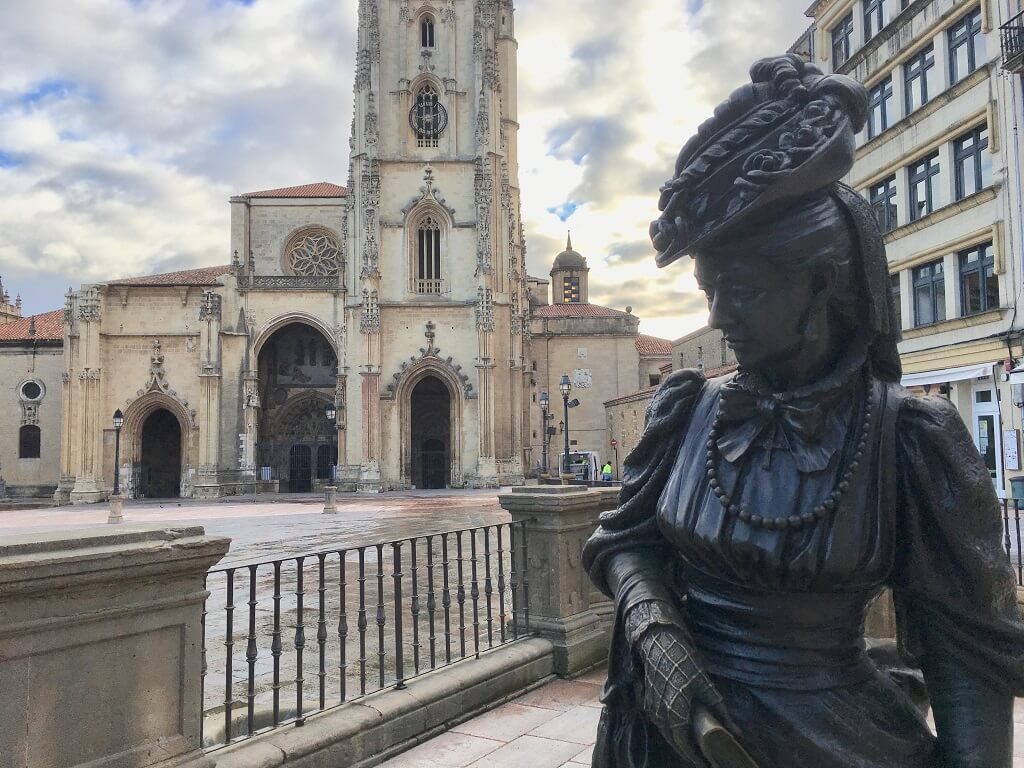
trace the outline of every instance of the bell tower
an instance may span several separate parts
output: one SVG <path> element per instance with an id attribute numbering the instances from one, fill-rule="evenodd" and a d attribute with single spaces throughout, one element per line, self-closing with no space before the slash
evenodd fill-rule
<path id="1" fill-rule="evenodd" d="M 405 458 L 416 446 L 399 445 L 407 431 L 400 402 L 404 378 L 413 374 L 425 323 L 434 323 L 442 360 L 451 367 L 453 424 L 451 484 L 487 485 L 522 477 L 523 440 L 525 272 L 517 164 L 516 44 L 512 0 L 360 0 L 350 168 L 348 226 L 352 258 L 353 325 L 349 361 L 361 380 L 361 414 L 351 414 L 360 424 L 364 476 L 378 474 L 384 486 L 411 484 Z"/>

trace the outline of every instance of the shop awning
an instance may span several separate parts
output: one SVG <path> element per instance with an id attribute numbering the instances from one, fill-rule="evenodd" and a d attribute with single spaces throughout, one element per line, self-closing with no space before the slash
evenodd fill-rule
<path id="1" fill-rule="evenodd" d="M 901 384 L 906 387 L 943 383 L 990 377 L 993 369 L 993 363 L 985 363 L 976 365 L 956 367 L 916 373 L 904 374 L 901 380 Z"/>

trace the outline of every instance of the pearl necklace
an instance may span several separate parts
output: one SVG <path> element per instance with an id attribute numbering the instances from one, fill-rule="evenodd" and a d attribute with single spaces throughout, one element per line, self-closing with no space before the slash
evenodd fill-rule
<path id="1" fill-rule="evenodd" d="M 874 408 L 874 388 L 869 378 L 867 384 L 867 397 L 856 450 L 846 470 L 827 498 L 808 512 L 798 515 L 776 518 L 753 514 L 743 505 L 734 502 L 733 497 L 722 486 L 718 478 L 717 461 L 719 457 L 717 442 L 720 426 L 721 404 L 709 433 L 706 445 L 707 450 L 706 473 L 712 491 L 728 515 L 735 517 L 753 527 L 770 530 L 801 529 L 822 520 L 839 506 L 841 500 L 849 488 L 851 479 L 858 468 L 866 450 L 870 423 Z"/>

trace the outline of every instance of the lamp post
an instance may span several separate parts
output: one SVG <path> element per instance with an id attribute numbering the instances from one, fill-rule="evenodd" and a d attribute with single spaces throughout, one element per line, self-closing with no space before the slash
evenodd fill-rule
<path id="1" fill-rule="evenodd" d="M 325 504 L 323 510 L 323 514 L 334 514 L 337 512 L 336 505 L 336 495 L 337 487 L 334 483 L 333 475 L 336 470 L 332 469 L 332 477 L 330 483 L 325 488 Z M 326 417 L 333 427 L 337 414 L 335 405 L 332 403 L 326 407 L 325 412 Z"/>
<path id="2" fill-rule="evenodd" d="M 569 431 L 569 395 L 571 391 L 571 384 L 567 374 L 563 374 L 560 379 L 559 390 L 563 398 L 565 427 L 564 432 L 564 467 L 563 471 L 566 475 L 570 473 L 569 453 L 570 448 Z"/>
<path id="3" fill-rule="evenodd" d="M 540 407 L 542 411 L 542 424 L 543 428 L 542 435 L 542 465 L 544 474 L 548 475 L 548 441 L 549 437 L 548 432 L 548 420 L 553 417 L 549 414 L 550 402 L 550 398 L 546 390 L 540 394 Z"/>
<path id="4" fill-rule="evenodd" d="M 115 453 L 113 491 L 109 501 L 110 506 L 107 524 L 123 523 L 123 499 L 120 494 L 119 481 L 119 453 L 120 433 L 124 420 L 122 411 L 118 408 L 113 415 L 113 423 L 115 430 Z"/>

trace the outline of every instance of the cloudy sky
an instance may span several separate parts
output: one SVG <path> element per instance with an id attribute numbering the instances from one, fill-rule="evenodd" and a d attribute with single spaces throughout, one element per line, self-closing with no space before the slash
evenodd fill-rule
<path id="1" fill-rule="evenodd" d="M 8 290 L 21 292 L 27 314 L 58 308 L 69 284 L 228 262 L 228 197 L 234 193 L 323 180 L 346 183 L 357 0 L 0 0 L 0 274 Z M 722 97 L 743 81 L 753 58 L 786 50 L 807 25 L 805 0 L 518 0 L 521 181 L 530 273 L 546 275 L 569 230 L 591 267 L 591 301 L 616 307 L 633 306 L 645 332 L 673 339 L 702 325 L 706 314 L 687 263 L 656 270 L 645 231 L 656 212 L 657 187 L 669 175 L 677 149 Z"/>

